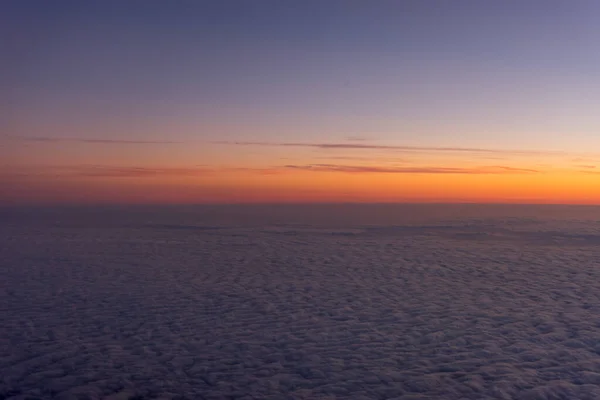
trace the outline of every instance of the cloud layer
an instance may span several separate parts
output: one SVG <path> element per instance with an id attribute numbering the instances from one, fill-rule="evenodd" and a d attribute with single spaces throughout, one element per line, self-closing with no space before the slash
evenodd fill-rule
<path id="1" fill-rule="evenodd" d="M 520 207 L 469 208 L 440 206 L 348 207 L 336 205 L 328 207 L 252 208 L 230 207 L 104 208 L 27 210 L 9 215 L 1 210 L 0 239 L 3 263 L 0 308 L 3 338 L 0 342 L 1 398 L 214 399 L 226 398 L 363 399 L 600 399 L 598 364 L 600 271 L 595 250 L 600 242 L 600 225 L 590 211 L 587 217 L 572 208 L 550 208 L 529 210 L 524 218 Z"/>
<path id="2" fill-rule="evenodd" d="M 284 168 L 317 172 L 333 172 L 356 173 L 380 173 L 403 174 L 497 174 L 520 173 L 539 173 L 540 171 L 532 169 L 518 168 L 503 166 L 486 166 L 471 168 L 447 167 L 392 167 L 370 166 L 357 166 L 329 164 L 312 164 L 308 165 L 286 165 Z"/>
<path id="3" fill-rule="evenodd" d="M 181 143 L 176 141 L 146 140 L 138 140 L 116 139 L 90 138 L 80 138 L 58 137 L 34 136 L 4 136 L 4 137 L 14 141 L 33 142 L 60 143 L 76 143 L 99 144 L 172 144 Z"/>
<path id="4" fill-rule="evenodd" d="M 384 145 L 353 143 L 310 143 L 288 142 L 265 142 L 243 141 L 218 141 L 212 143 L 219 144 L 242 146 L 260 146 L 283 147 L 296 147 L 326 149 L 369 150 L 390 150 L 410 152 L 447 152 L 470 153 L 512 154 L 531 155 L 562 155 L 566 153 L 558 151 L 513 150 L 481 148 L 459 147 L 414 146 L 400 145 Z"/>

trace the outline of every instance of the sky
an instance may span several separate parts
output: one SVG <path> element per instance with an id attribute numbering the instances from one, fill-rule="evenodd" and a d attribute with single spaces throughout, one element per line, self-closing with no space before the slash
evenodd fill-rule
<path id="1" fill-rule="evenodd" d="M 491 2 L 472 0 L 318 0 L 172 0 L 79 0 L 6 0 L 0 3 L 0 164 L 0 204 L 387 202 L 478 202 L 600 204 L 600 54 L 598 50 L 600 3 L 594 0 L 511 0 Z"/>

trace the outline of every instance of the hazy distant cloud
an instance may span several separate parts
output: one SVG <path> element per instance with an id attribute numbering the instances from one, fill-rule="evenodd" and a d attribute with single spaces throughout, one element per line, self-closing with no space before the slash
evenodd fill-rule
<path id="1" fill-rule="evenodd" d="M 380 173 L 393 174 L 511 174 L 540 173 L 538 170 L 500 166 L 486 166 L 470 168 L 450 167 L 413 167 L 379 166 L 324 164 L 309 164 L 305 165 L 288 165 L 273 167 L 249 167 L 217 166 L 213 167 L 201 166 L 178 167 L 126 166 L 90 165 L 66 165 L 26 166 L 6 168 L 0 172 L 0 181 L 19 179 L 53 177 L 115 178 L 135 178 L 139 179 L 163 177 L 198 177 L 210 175 L 231 173 L 235 174 L 266 175 L 289 174 L 292 170 L 318 172 L 334 172 L 354 174 Z M 597 172 L 592 170 L 587 170 L 582 172 L 592 173 Z"/>
<path id="2" fill-rule="evenodd" d="M 358 136 L 350 136 L 345 139 L 349 141 L 362 142 L 367 141 L 372 139 L 366 137 Z"/>
<path id="3" fill-rule="evenodd" d="M 134 177 L 138 178 L 162 176 L 195 176 L 204 175 L 215 171 L 212 169 L 200 167 L 195 168 L 165 167 L 160 167 L 156 168 L 150 167 L 127 167 L 107 166 L 93 165 L 85 166 L 80 166 L 56 167 L 54 169 L 61 170 L 78 176 L 95 177 L 121 177 L 125 178 Z"/>
<path id="4" fill-rule="evenodd" d="M 286 142 L 263 142 L 241 141 L 230 142 L 226 141 L 212 142 L 218 144 L 245 146 L 264 146 L 287 147 L 299 147 L 325 149 L 349 149 L 382 150 L 391 150 L 413 152 L 454 152 L 477 153 L 510 154 L 522 154 L 526 155 L 537 154 L 543 154 L 547 155 L 552 154 L 557 155 L 564 154 L 563 152 L 553 151 L 506 150 L 502 149 L 473 148 L 465 147 L 446 147 L 424 146 L 385 145 L 349 143 L 308 143 Z"/>
<path id="5" fill-rule="evenodd" d="M 587 154 L 586 156 L 582 157 L 576 157 L 571 159 L 570 161 L 574 163 L 591 165 L 594 163 L 600 162 L 600 160 L 599 155 L 594 154 L 594 155 Z"/>
<path id="6" fill-rule="evenodd" d="M 3 136 L 11 140 L 27 142 L 36 142 L 59 143 L 78 143 L 101 144 L 169 144 L 180 143 L 175 141 L 141 140 L 111 139 L 91 138 L 75 138 L 61 137 L 29 136 Z"/>
<path id="7" fill-rule="evenodd" d="M 78 166 L 60 167 L 54 169 L 79 176 L 94 177 L 129 178 L 141 178 L 163 176 L 200 176 L 215 173 L 236 172 L 265 175 L 279 174 L 291 169 L 318 172 L 366 173 L 418 174 L 508 174 L 539 173 L 539 170 L 501 166 L 486 166 L 470 168 L 450 167 L 402 167 L 339 165 L 334 164 L 311 164 L 307 165 L 286 165 L 283 167 L 265 168 L 224 167 L 218 168 L 196 167 L 145 167 L 85 165 Z"/>
<path id="8" fill-rule="evenodd" d="M 312 157 L 313 159 L 318 160 L 336 160 L 357 161 L 368 161 L 373 160 L 373 157 L 365 156 L 337 156 L 327 155 L 329 156 L 316 157 Z M 403 162 L 407 160 L 396 158 L 389 158 L 391 159 L 387 159 L 387 161 L 398 162 Z M 382 159 L 378 157 L 377 160 L 379 161 L 383 161 Z"/>
<path id="9" fill-rule="evenodd" d="M 285 168 L 262 168 L 240 167 L 211 167 L 200 165 L 185 167 L 163 167 L 141 166 L 119 166 L 97 165 L 46 165 L 42 166 L 14 166 L 0 170 L 0 179 L 36 177 L 46 177 L 50 176 L 57 177 L 62 176 L 96 178 L 147 178 L 171 176 L 172 177 L 187 177 L 204 176 L 219 173 L 240 173 L 264 175 L 271 175 L 285 173 Z"/>
<path id="10" fill-rule="evenodd" d="M 382 173 L 405 174 L 482 174 L 539 173 L 540 171 L 532 169 L 516 168 L 504 166 L 486 166 L 471 168 L 447 167 L 391 167 L 369 166 L 356 166 L 329 164 L 311 164 L 309 165 L 286 165 L 284 168 L 320 172 L 333 172 L 356 173 Z"/>

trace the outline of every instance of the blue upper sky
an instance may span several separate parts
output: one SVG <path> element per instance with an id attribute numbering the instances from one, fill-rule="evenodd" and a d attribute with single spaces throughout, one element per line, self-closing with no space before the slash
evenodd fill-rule
<path id="1" fill-rule="evenodd" d="M 396 144 L 481 146 L 499 148 L 584 150 L 600 146 L 600 51 L 599 2 L 592 0 L 414 1 L 293 0 L 119 1 L 7 0 L 0 4 L 3 57 L 0 90 L 10 112 L 9 135 L 97 137 L 101 125 L 103 137 L 141 139 L 167 138 L 184 141 L 238 140 L 335 142 L 352 135 Z"/>

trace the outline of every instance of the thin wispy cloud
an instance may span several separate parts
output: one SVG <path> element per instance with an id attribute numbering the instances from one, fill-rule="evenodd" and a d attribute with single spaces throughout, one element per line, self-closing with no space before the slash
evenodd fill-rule
<path id="1" fill-rule="evenodd" d="M 207 168 L 177 168 L 161 167 L 157 168 L 147 167 L 120 167 L 98 166 L 78 166 L 76 167 L 70 167 L 69 170 L 76 175 L 90 177 L 125 178 L 141 178 L 163 176 L 195 176 L 204 175 L 215 171 Z"/>
<path id="2" fill-rule="evenodd" d="M 331 156 L 313 157 L 311 159 L 318 160 L 335 160 L 356 161 L 369 161 L 373 159 L 373 157 L 365 156 L 337 156 L 329 155 Z M 384 159 L 378 158 L 378 161 L 404 162 L 407 160 L 396 158 Z"/>
<path id="3" fill-rule="evenodd" d="M 63 174 L 90 177 L 125 178 L 148 178 L 162 176 L 200 176 L 215 172 L 215 170 L 210 168 L 198 167 L 145 167 L 123 166 L 82 165 L 76 165 L 74 166 L 62 166 L 50 167 L 49 169 Z"/>
<path id="4" fill-rule="evenodd" d="M 450 167 L 391 167 L 369 166 L 357 166 L 329 164 L 312 164 L 308 165 L 286 165 L 284 168 L 317 172 L 338 172 L 359 174 L 370 173 L 412 174 L 512 174 L 539 173 L 540 171 L 532 169 L 518 168 L 503 166 L 486 166 L 470 168 Z"/>
<path id="5" fill-rule="evenodd" d="M 533 174 L 542 172 L 538 170 L 505 166 L 455 167 L 419 166 L 381 166 L 349 165 L 318 163 L 319 164 L 291 165 L 268 167 L 245 167 L 223 166 L 218 167 L 196 166 L 183 167 L 139 166 L 80 165 L 54 165 L 15 167 L 5 170 L 0 175 L 2 179 L 57 177 L 111 178 L 122 179 L 130 178 L 141 179 L 187 177 L 217 176 L 221 174 L 275 175 L 288 174 L 293 171 L 316 172 L 331 172 L 351 174 L 469 174 L 473 175 L 492 174 Z M 589 169 L 582 172 L 593 173 L 599 173 Z"/>
<path id="6" fill-rule="evenodd" d="M 16 141 L 29 142 L 59 143 L 76 143 L 99 144 L 170 144 L 181 143 L 174 141 L 148 140 L 138 140 L 116 139 L 88 138 L 51 137 L 41 136 L 5 136 L 4 137 L 10 140 Z"/>
<path id="7" fill-rule="evenodd" d="M 371 139 L 366 137 L 358 136 L 350 136 L 346 138 L 347 141 L 358 142 L 363 142 L 368 141 L 373 139 Z"/>
<path id="8" fill-rule="evenodd" d="M 425 146 L 391 145 L 364 144 L 362 143 L 310 143 L 288 142 L 264 142 L 242 141 L 217 141 L 213 144 L 219 144 L 241 146 L 259 146 L 282 147 L 298 147 L 337 150 L 335 149 L 358 150 L 388 150 L 410 152 L 438 152 L 471 153 L 499 154 L 544 155 L 564 155 L 564 152 L 556 151 L 514 150 L 464 147 L 447 147 Z"/>
<path id="9" fill-rule="evenodd" d="M 223 173 L 267 175 L 281 174 L 286 172 L 286 168 L 259 168 L 226 166 L 216 167 L 199 166 L 181 167 L 125 166 L 91 165 L 42 165 L 40 166 L 14 167 L 0 172 L 0 178 L 14 177 L 74 177 L 97 178 L 137 178 L 141 179 L 161 177 L 198 177 Z"/>

